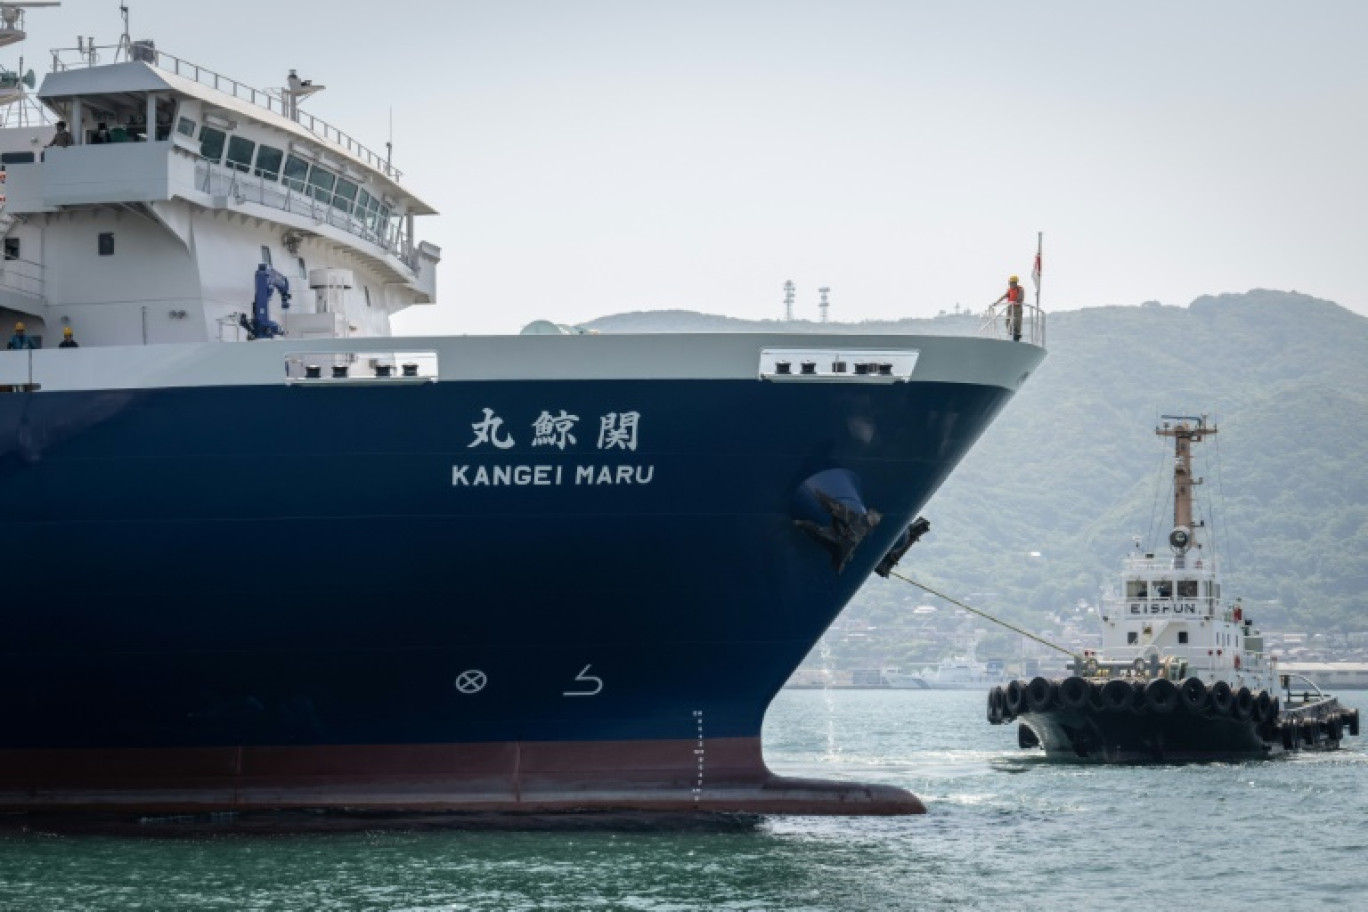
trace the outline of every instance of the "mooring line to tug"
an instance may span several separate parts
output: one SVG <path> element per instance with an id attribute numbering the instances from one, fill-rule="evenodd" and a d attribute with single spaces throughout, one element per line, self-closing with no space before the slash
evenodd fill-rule
<path id="1" fill-rule="evenodd" d="M 978 609 L 972 607 L 932 588 L 907 577 L 893 570 L 889 570 L 889 575 L 897 578 L 983 618 L 1037 642 L 1070 656 L 1074 658 L 1074 653 L 1069 649 L 1051 642 Z"/>

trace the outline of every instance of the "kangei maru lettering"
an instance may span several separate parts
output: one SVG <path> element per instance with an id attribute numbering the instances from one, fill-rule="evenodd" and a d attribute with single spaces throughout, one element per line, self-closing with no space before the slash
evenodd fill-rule
<path id="1" fill-rule="evenodd" d="M 539 464 L 473 465 L 452 465 L 452 487 L 538 486 L 555 486 L 566 484 L 581 486 L 629 485 L 648 485 L 654 480 L 654 465 L 586 465 L 570 466 Z"/>

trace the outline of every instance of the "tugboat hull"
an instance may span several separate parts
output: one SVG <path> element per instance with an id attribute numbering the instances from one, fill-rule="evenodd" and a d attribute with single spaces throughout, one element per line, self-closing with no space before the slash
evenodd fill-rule
<path id="1" fill-rule="evenodd" d="M 1359 711 L 1344 709 L 1334 697 L 1321 697 L 1286 708 L 1266 691 L 1256 695 L 1244 690 L 1230 694 L 1191 678 L 1183 687 L 1155 688 L 1131 680 L 1093 681 L 1075 677 L 1056 682 L 1040 678 L 1011 682 L 1007 688 L 995 688 L 989 693 L 988 720 L 994 724 L 1019 723 L 1018 744 L 1024 748 L 1040 747 L 1052 759 L 1119 763 L 1236 760 L 1261 759 L 1298 750 L 1337 750 L 1344 735 L 1358 735 Z M 1023 704 L 1016 712 L 1008 705 L 1018 700 Z"/>

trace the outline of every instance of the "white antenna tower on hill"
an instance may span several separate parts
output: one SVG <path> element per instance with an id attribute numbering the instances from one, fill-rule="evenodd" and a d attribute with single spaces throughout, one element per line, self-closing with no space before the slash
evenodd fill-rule
<path id="1" fill-rule="evenodd" d="M 787 280 L 784 284 L 785 321 L 790 321 L 794 320 L 793 309 L 795 298 L 795 286 L 792 280 Z"/>
<path id="2" fill-rule="evenodd" d="M 829 306 L 828 295 L 830 291 L 830 287 L 822 287 L 818 289 L 821 296 L 819 307 L 820 313 L 820 322 L 825 323 L 828 321 L 828 312 Z"/>

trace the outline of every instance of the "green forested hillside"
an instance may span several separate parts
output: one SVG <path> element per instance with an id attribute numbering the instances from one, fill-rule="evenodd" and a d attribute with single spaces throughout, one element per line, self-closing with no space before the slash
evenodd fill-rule
<path id="1" fill-rule="evenodd" d="M 902 561 L 903 571 L 954 596 L 978 595 L 978 602 L 998 613 L 1030 624 L 1081 600 L 1094 602 L 1138 534 L 1150 548 L 1162 548 L 1171 524 L 1171 444 L 1153 434 L 1162 414 L 1210 415 L 1220 432 L 1195 448 L 1200 511 L 1225 569 L 1228 591 L 1259 607 L 1264 619 L 1325 632 L 1368 629 L 1368 320 L 1329 302 L 1294 293 L 1257 290 L 1198 299 L 1186 308 L 1152 304 L 1067 311 L 1049 315 L 1047 360 L 924 510 L 933 530 Z M 601 331 L 749 330 L 817 327 L 736 321 L 676 311 L 663 315 L 631 314 L 595 321 Z M 905 626 L 908 586 L 875 578 L 850 608 L 887 632 Z M 924 333 L 974 332 L 977 318 L 944 314 L 940 319 L 822 326 L 827 331 Z"/>

